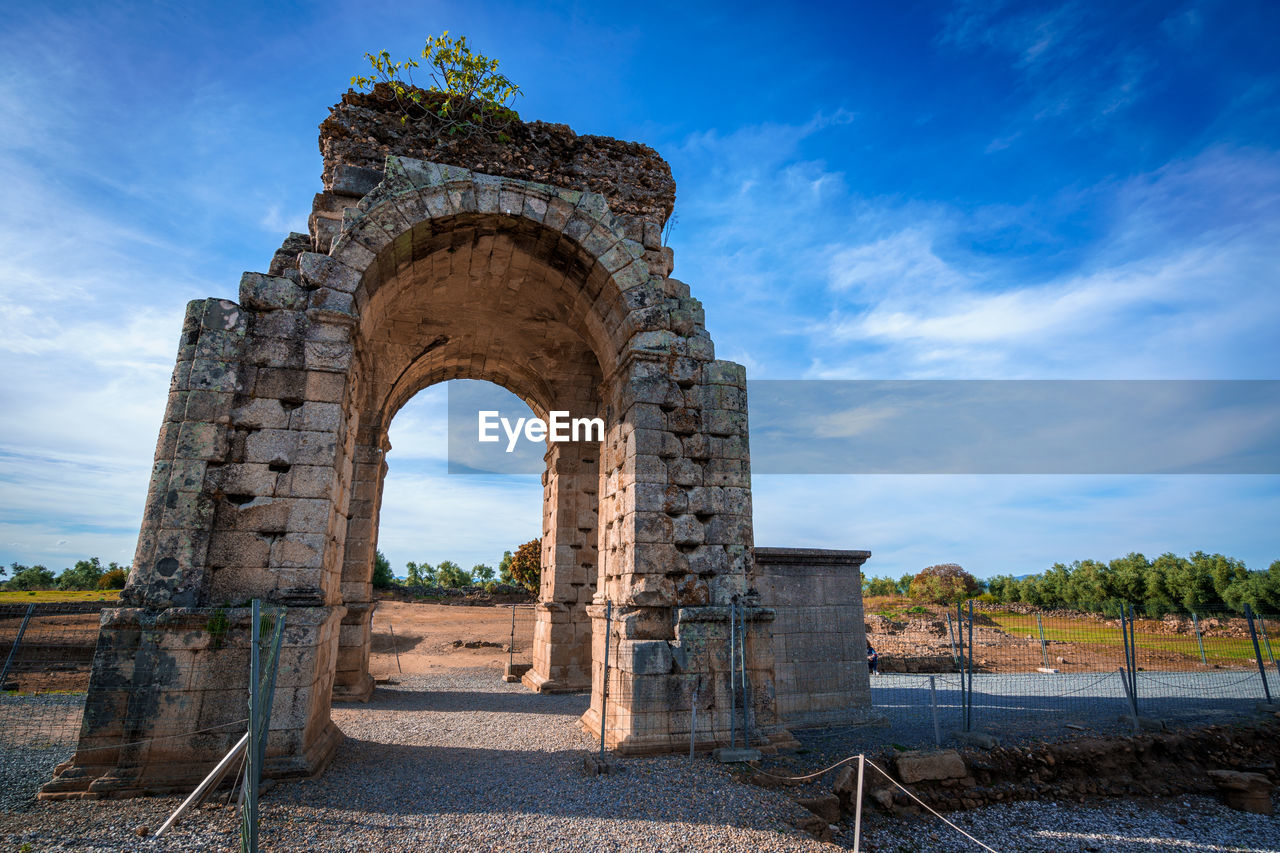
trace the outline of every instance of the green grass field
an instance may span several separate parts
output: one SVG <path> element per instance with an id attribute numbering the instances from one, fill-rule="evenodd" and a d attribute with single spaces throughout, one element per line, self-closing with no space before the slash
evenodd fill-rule
<path id="1" fill-rule="evenodd" d="M 1043 620 L 1044 636 L 1047 641 L 1072 643 L 1123 649 L 1123 639 L 1119 629 L 1098 622 L 1050 617 Z M 1145 630 L 1141 619 L 1136 630 L 1136 649 L 1166 652 L 1180 655 L 1199 663 L 1200 651 L 1194 634 L 1158 634 Z M 1205 653 L 1209 661 L 1245 661 L 1255 658 L 1252 641 L 1246 638 L 1209 636 L 1204 638 Z M 987 615 L 1004 631 L 1014 636 L 1040 636 L 1034 616 L 987 611 Z M 1280 640 L 1276 638 L 1277 630 L 1272 626 L 1268 626 L 1274 652 Z M 1267 659 L 1266 651 L 1263 647 L 1263 657 Z"/>
<path id="2" fill-rule="evenodd" d="M 40 591 L 0 591 L 0 604 L 15 604 L 61 602 L 96 601 L 117 601 L 119 597 L 119 590 L 68 591 L 54 590 L 42 590 Z"/>

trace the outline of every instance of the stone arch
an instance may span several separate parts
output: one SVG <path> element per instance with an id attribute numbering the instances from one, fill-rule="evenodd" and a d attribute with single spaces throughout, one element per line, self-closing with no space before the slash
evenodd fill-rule
<path id="1" fill-rule="evenodd" d="M 745 379 L 741 366 L 716 360 L 698 302 L 670 274 L 670 255 L 659 243 L 660 226 L 640 215 L 615 215 L 602 195 L 392 156 L 356 204 L 346 205 L 331 244 L 318 227 L 299 250 L 279 252 L 268 275 L 245 274 L 238 304 L 214 299 L 190 303 L 135 560 L 120 610 L 104 619 L 78 754 L 45 789 L 50 797 L 184 788 L 235 740 L 231 732 L 158 747 L 157 733 L 209 728 L 243 713 L 234 695 L 244 643 L 211 643 L 205 629 L 216 614 L 237 639 L 248 621 L 243 602 L 252 596 L 288 606 L 288 639 L 277 691 L 267 770 L 276 775 L 316 772 L 342 739 L 328 717 L 331 697 L 366 695 L 371 570 L 389 417 L 418 389 L 449 378 L 480 378 L 504 384 L 536 407 L 598 412 L 607 425 L 600 447 L 551 446 L 544 484 L 544 585 L 531 687 L 592 687 L 591 705 L 582 722 L 598 733 L 607 710 L 606 742 L 625 753 L 688 748 L 692 698 L 700 703 L 698 740 L 711 745 L 728 726 L 727 604 L 746 603 L 749 620 L 767 624 L 772 612 L 754 605 L 746 583 L 753 564 Z M 756 731 L 766 738 L 786 740 L 772 707 L 772 643 L 766 631 L 753 634 L 748 651 Z M 606 631 L 612 671 L 607 698 L 604 689 Z"/>

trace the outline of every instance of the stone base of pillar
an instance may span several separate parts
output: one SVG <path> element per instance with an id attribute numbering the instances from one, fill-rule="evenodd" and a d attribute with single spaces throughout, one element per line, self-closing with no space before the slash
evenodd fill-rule
<path id="1" fill-rule="evenodd" d="M 79 741 L 73 759 L 60 765 L 38 796 L 42 799 L 115 798 L 191 791 L 246 731 L 251 613 L 250 608 L 173 608 L 159 611 L 133 608 L 104 609 Z M 287 611 L 263 775 L 280 778 L 314 775 L 326 768 L 343 736 L 329 717 L 334 659 L 343 607 L 294 607 Z"/>
<path id="2" fill-rule="evenodd" d="M 609 644 L 608 699 L 602 695 L 603 663 L 595 663 L 599 675 L 593 687 L 591 705 L 580 721 L 593 738 L 600 738 L 601 708 L 605 708 L 605 745 L 623 755 L 635 755 L 687 751 L 692 737 L 696 751 L 728 746 L 731 727 L 737 730 L 737 745 L 749 745 L 767 753 L 800 745 L 777 719 L 774 707 L 772 639 L 766 625 L 775 617 L 771 609 L 755 606 L 743 608 L 747 622 L 746 658 L 749 694 L 746 709 L 749 744 L 744 744 L 742 729 L 743 700 L 736 683 L 731 690 L 728 650 L 729 607 L 705 606 L 676 609 L 675 640 L 629 639 L 624 636 L 629 624 L 640 624 L 643 618 L 629 619 L 630 614 L 617 611 Z M 604 660 L 604 608 L 598 605 L 588 608 L 596 627 L 597 661 Z"/>
<path id="3" fill-rule="evenodd" d="M 537 692 L 550 693 L 579 692 L 589 690 L 591 686 L 591 623 L 584 607 L 556 602 L 541 602 L 536 606 L 532 662 L 532 668 L 523 675 L 522 682 L 526 687 Z"/>
<path id="4" fill-rule="evenodd" d="M 365 702 L 371 698 L 374 690 L 374 681 L 369 672 L 369 658 L 371 646 L 371 623 L 376 602 L 347 602 L 347 611 L 342 620 L 339 638 L 333 696 L 334 701 L 352 701 Z"/>

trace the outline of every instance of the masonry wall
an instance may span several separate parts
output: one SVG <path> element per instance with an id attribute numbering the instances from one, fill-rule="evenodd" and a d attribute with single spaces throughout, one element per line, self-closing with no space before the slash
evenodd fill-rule
<path id="1" fill-rule="evenodd" d="M 865 721 L 871 706 L 861 591 L 861 567 L 871 554 L 867 551 L 845 550 L 757 548 L 754 582 L 761 604 L 777 614 L 772 622 L 775 702 L 779 723 L 788 729 L 847 724 Z"/>

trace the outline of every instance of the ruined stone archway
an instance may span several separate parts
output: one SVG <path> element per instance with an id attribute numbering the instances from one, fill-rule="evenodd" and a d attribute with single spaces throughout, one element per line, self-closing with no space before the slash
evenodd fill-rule
<path id="1" fill-rule="evenodd" d="M 290 607 L 267 769 L 278 775 L 314 772 L 326 763 L 341 738 L 329 719 L 330 698 L 367 696 L 371 572 L 388 422 L 398 407 L 422 387 L 451 378 L 487 379 L 511 389 L 538 411 L 557 408 L 604 417 L 607 436 L 599 447 L 554 446 L 547 456 L 544 573 L 531 686 L 544 689 L 592 687 L 592 705 L 583 722 L 598 732 L 603 702 L 604 601 L 613 603 L 608 743 L 627 753 L 688 748 L 690 701 L 696 694 L 708 732 L 729 730 L 723 630 L 729 601 L 746 596 L 753 551 L 743 368 L 715 359 L 697 301 L 670 274 L 670 253 L 657 240 L 667 211 L 615 216 L 604 196 L 390 155 L 375 182 L 354 168 L 332 180 L 366 180 L 358 205 L 346 206 L 332 242 L 314 218 L 309 250 L 279 252 L 270 275 L 245 274 L 238 304 L 214 299 L 190 303 L 133 570 L 119 610 L 105 617 L 79 750 L 44 792 L 59 797 L 181 788 L 196 780 L 236 737 L 219 726 L 242 715 L 245 602 L 253 596 Z M 772 711 L 772 651 L 767 632 L 753 638 L 747 666 L 757 687 L 754 722 L 765 737 L 785 737 Z M 210 626 L 220 619 L 222 641 L 212 643 Z M 196 730 L 202 735 L 177 742 L 166 737 Z"/>

